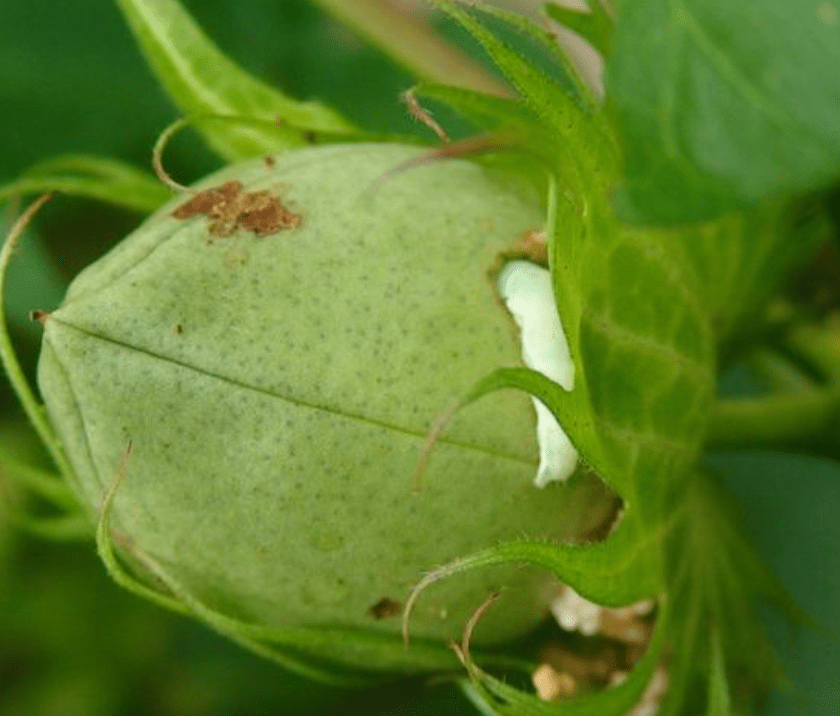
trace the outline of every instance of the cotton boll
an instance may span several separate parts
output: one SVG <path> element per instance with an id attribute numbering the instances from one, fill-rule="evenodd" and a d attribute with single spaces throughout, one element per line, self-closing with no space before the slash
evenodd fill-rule
<path id="1" fill-rule="evenodd" d="M 457 661 L 448 649 L 405 651 L 398 612 L 414 585 L 431 567 L 522 536 L 559 543 L 577 541 L 603 522 L 611 501 L 594 476 L 547 497 L 533 488 L 533 412 L 529 401 L 511 391 L 459 416 L 428 465 L 425 491 L 412 495 L 412 478 L 430 423 L 479 377 L 518 361 L 522 346 L 486 272 L 546 215 L 536 192 L 463 159 L 413 166 L 423 149 L 391 144 L 341 144 L 303 148 L 229 166 L 176 197 L 73 281 L 65 301 L 46 318 L 38 377 L 49 418 L 72 468 L 71 483 L 94 521 L 101 516 L 102 496 L 133 446 L 108 518 L 138 574 L 158 565 L 181 590 L 210 609 L 264 628 L 311 636 L 308 654 L 329 664 L 400 672 L 453 666 Z M 412 616 L 411 635 L 441 645 L 460 631 L 489 591 L 505 587 L 505 601 L 489 612 L 476 631 L 476 646 L 501 643 L 525 635 L 544 619 L 557 583 L 552 573 L 516 564 L 436 584 Z M 363 635 L 338 648 L 320 632 L 325 625 Z M 563 337 L 556 317 L 539 331 Z M 520 311 L 530 334 L 532 323 L 528 297 Z M 571 374 L 548 373 L 570 387 Z M 543 457 L 555 470 L 561 461 Z"/>

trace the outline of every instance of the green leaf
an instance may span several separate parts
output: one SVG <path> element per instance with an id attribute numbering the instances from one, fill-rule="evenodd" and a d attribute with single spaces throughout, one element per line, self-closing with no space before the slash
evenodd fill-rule
<path id="1" fill-rule="evenodd" d="M 564 201 L 576 204 L 568 215 L 571 227 L 579 223 L 580 213 L 590 201 L 602 202 L 612 191 L 619 174 L 620 158 L 615 134 L 610 116 L 590 104 L 588 90 L 581 95 L 557 83 L 519 51 L 511 47 L 459 5 L 445 0 L 436 0 L 436 4 L 464 27 L 483 47 L 519 92 L 526 107 L 542 128 L 534 130 L 532 121 L 525 122 L 526 131 L 519 148 L 533 156 L 545 158 L 548 171 L 555 176 L 564 194 Z M 485 14 L 502 18 L 508 25 L 542 43 L 548 42 L 543 30 L 524 20 L 513 20 L 510 14 L 485 10 Z M 453 107 L 457 110 L 465 104 L 462 99 Z M 552 37 L 553 52 L 559 52 L 555 46 Z M 468 100 L 466 110 L 470 112 Z"/>
<path id="2" fill-rule="evenodd" d="M 585 202 L 583 190 L 567 190 L 556 197 L 550 256 L 559 310 L 576 369 L 575 389 L 571 392 L 579 415 L 592 415 L 585 427 L 592 433 L 581 445 L 598 446 L 598 454 L 582 453 L 619 492 L 630 510 L 641 509 L 654 524 L 663 519 L 670 488 L 695 461 L 700 449 L 700 439 L 714 393 L 714 337 L 707 312 L 694 289 L 694 276 L 678 237 L 632 230 L 617 224 L 592 201 L 583 213 L 568 196 Z"/>
<path id="3" fill-rule="evenodd" d="M 708 700 L 706 716 L 731 716 L 731 702 L 725 666 L 725 659 L 722 646 L 722 641 L 718 630 L 713 630 L 711 639 L 712 643 Z"/>
<path id="4" fill-rule="evenodd" d="M 35 438 L 29 427 L 20 418 L 4 422 L 0 429 L 0 523 L 5 520 L 15 527 L 31 535 L 52 541 L 89 540 L 93 535 L 93 524 L 76 497 L 61 476 L 36 464 L 43 459 L 41 446 L 30 442 Z"/>
<path id="5" fill-rule="evenodd" d="M 538 46 L 547 52 L 560 72 L 561 81 L 568 83 L 572 96 L 576 102 L 589 111 L 593 110 L 597 103 L 592 89 L 583 78 L 578 70 L 565 51 L 557 41 L 555 35 L 525 16 L 518 13 L 509 11 L 487 4 L 477 4 L 474 9 L 478 13 L 501 21 L 504 25 L 530 40 L 536 42 Z"/>
<path id="6" fill-rule="evenodd" d="M 523 561 L 550 569 L 577 591 L 598 603 L 618 605 L 667 592 L 668 603 L 674 602 L 674 620 L 668 619 L 669 635 L 679 634 L 688 593 L 670 589 L 663 560 L 675 538 L 675 527 L 690 519 L 696 506 L 682 499 L 682 487 L 699 455 L 703 430 L 714 393 L 714 337 L 707 308 L 698 300 L 693 265 L 678 236 L 663 232 L 635 231 L 616 222 L 605 201 L 580 175 L 571 175 L 553 185 L 549 213 L 550 258 L 557 301 L 575 367 L 575 386 L 569 393 L 535 372 L 522 369 L 499 370 L 479 383 L 466 400 L 473 400 L 493 390 L 514 387 L 537 397 L 553 412 L 586 462 L 623 498 L 625 508 L 619 525 L 604 542 L 584 547 L 511 542 L 460 560 L 430 575 L 417 591 L 433 581 L 465 570 L 505 561 Z M 510 704 L 510 713 L 543 713 L 542 708 L 506 686 L 504 697 Z M 580 713 L 623 713 L 603 710 Z"/>
<path id="7" fill-rule="evenodd" d="M 726 477 L 725 484 L 735 495 L 764 558 L 798 603 L 819 622 L 819 627 L 805 622 L 802 628 L 791 628 L 791 624 L 773 614 L 766 622 L 781 659 L 783 668 L 791 683 L 783 682 L 782 693 L 773 694 L 767 703 L 766 716 L 787 716 L 794 714 L 825 716 L 838 712 L 840 697 L 836 687 L 837 666 L 840 662 L 840 611 L 837 607 L 837 596 L 840 592 L 840 551 L 832 547 L 840 543 L 840 522 L 835 517 L 840 498 L 840 463 L 822 458 L 765 451 L 747 451 L 715 456 L 714 466 Z M 740 691 L 736 686 L 731 693 L 733 697 Z"/>
<path id="8" fill-rule="evenodd" d="M 680 713 L 693 690 L 699 687 L 707 692 L 710 708 L 719 708 L 724 696 L 721 674 L 716 672 L 726 666 L 727 696 L 738 704 L 781 678 L 775 653 L 758 612 L 761 602 L 768 602 L 799 623 L 806 619 L 758 556 L 742 525 L 742 518 L 732 499 L 713 476 L 699 471 L 686 481 L 681 499 L 684 508 L 679 527 L 669 545 L 669 593 L 675 612 L 674 642 L 680 645 L 671 664 L 671 688 L 662 711 L 663 716 Z M 745 687 L 733 692 L 730 677 Z"/>
<path id="9" fill-rule="evenodd" d="M 404 627 L 406 634 L 410 633 L 410 612 L 426 588 L 439 581 L 470 570 L 514 562 L 526 563 L 552 571 L 584 597 L 603 605 L 618 607 L 658 596 L 663 587 L 660 557 L 664 532 L 651 531 L 649 535 L 639 535 L 639 527 L 628 519 L 604 542 L 587 545 L 566 545 L 536 542 L 508 542 L 456 560 L 429 573 L 415 588 L 406 608 Z"/>
<path id="10" fill-rule="evenodd" d="M 544 10 L 549 17 L 562 25 L 578 34 L 588 41 L 602 56 L 607 57 L 610 53 L 611 43 L 614 21 L 607 12 L 601 0 L 588 0 L 589 11 L 581 11 L 553 3 L 548 3 L 544 6 Z"/>
<path id="11" fill-rule="evenodd" d="M 638 518 L 652 530 L 662 523 L 670 483 L 678 481 L 700 453 L 700 440 L 714 393 L 715 338 L 708 309 L 699 297 L 696 259 L 684 251 L 683 236 L 638 230 L 618 224 L 606 200 L 614 171 L 598 137 L 576 150 L 578 166 L 566 166 L 564 152 L 556 160 L 556 181 L 549 198 L 550 260 L 558 306 L 576 370 L 575 388 L 568 395 L 559 390 L 545 403 L 554 410 L 585 459 L 624 498 L 629 516 L 637 509 L 645 511 Z M 444 3 L 443 8 L 465 26 L 485 46 L 548 127 L 558 126 L 559 111 L 574 114 L 579 111 L 563 92 L 461 8 Z"/>
<path id="12" fill-rule="evenodd" d="M 531 132 L 545 133 L 545 127 L 540 125 L 538 117 L 525 105 L 521 102 L 445 85 L 424 83 L 417 86 L 414 91 L 416 96 L 446 104 L 478 127 L 493 131 L 515 128 Z"/>
<path id="13" fill-rule="evenodd" d="M 447 0 L 435 0 L 435 4 L 463 26 L 483 47 L 519 92 L 529 108 L 548 125 L 557 138 L 575 146 L 573 161 L 589 161 L 591 154 L 598 160 L 611 155 L 611 136 L 606 135 L 602 116 L 592 113 L 589 100 L 583 87 L 573 83 L 578 92 L 574 95 L 558 84 L 518 51 L 503 41 L 488 28 L 460 6 Z M 532 38 L 545 42 L 545 32 L 517 16 L 477 6 L 476 11 L 502 18 L 516 29 L 531 34 L 540 32 Z M 587 146 L 587 152 L 580 152 L 580 146 Z"/>
<path id="14" fill-rule="evenodd" d="M 333 110 L 317 102 L 302 102 L 291 99 L 248 73 L 223 54 L 209 39 L 176 0 L 116 0 L 129 23 L 150 65 L 172 99 L 186 115 L 212 114 L 241 116 L 277 123 L 270 129 L 245 123 L 204 127 L 203 133 L 211 147 L 226 159 L 234 160 L 282 150 L 306 144 L 308 133 L 355 134 L 357 130 Z"/>
<path id="15" fill-rule="evenodd" d="M 760 312 L 779 285 L 794 270 L 804 265 L 830 234 L 830 223 L 814 202 L 802 201 L 769 203 L 751 211 L 729 215 L 715 222 L 697 226 L 681 232 L 683 250 L 696 275 L 695 289 L 707 307 L 723 354 L 731 353 L 742 342 L 748 342 L 755 337 L 750 327 L 756 324 Z"/>
<path id="16" fill-rule="evenodd" d="M 408 6 L 395 6 L 381 0 L 313 0 L 319 6 L 421 81 L 428 82 L 443 82 L 467 89 L 502 96 L 509 94 L 509 88 L 481 66 L 432 30 L 425 18 Z"/>
<path id="17" fill-rule="evenodd" d="M 171 192 L 151 174 L 120 161 L 107 158 L 84 155 L 64 155 L 41 162 L 33 166 L 18 180 L 0 186 L 0 201 L 18 196 L 54 191 L 106 202 L 143 213 L 150 213 L 171 198 Z"/>
<path id="18" fill-rule="evenodd" d="M 69 510 L 80 509 L 79 502 L 65 483 L 61 481 L 60 476 L 46 471 L 40 468 L 21 461 L 16 455 L 4 446 L 0 445 L 0 468 L 3 478 L 9 478 L 17 485 L 35 494 L 57 506 Z"/>
<path id="19" fill-rule="evenodd" d="M 568 173 L 557 177 L 549 212 L 550 257 L 557 301 L 576 370 L 574 390 L 567 392 L 540 375 L 521 369 L 500 370 L 479 383 L 467 399 L 475 399 L 492 390 L 515 387 L 539 398 L 551 409 L 585 460 L 625 500 L 621 524 L 603 543 L 582 548 L 528 543 L 506 544 L 460 560 L 430 575 L 427 582 L 467 569 L 509 560 L 521 560 L 551 569 L 580 593 L 597 602 L 615 604 L 664 592 L 669 606 L 668 640 L 681 645 L 673 669 L 673 689 L 683 694 L 708 689 L 708 672 L 697 664 L 708 664 L 708 622 L 721 624 L 725 662 L 754 683 L 774 671 L 773 657 L 756 614 L 757 600 L 763 595 L 784 603 L 775 584 L 739 530 L 724 495 L 706 477 L 693 475 L 714 393 L 714 373 L 717 336 L 712 323 L 715 307 L 704 300 L 703 278 L 711 277 L 735 296 L 738 307 L 751 302 L 760 282 L 751 278 L 755 266 L 766 266 L 767 255 L 747 249 L 756 217 L 704 227 L 703 239 L 712 246 L 734 240 L 739 246 L 725 275 L 710 264 L 705 276 L 701 259 L 685 247 L 691 234 L 636 229 L 619 224 L 585 175 Z M 564 713 L 560 705 L 542 706 L 505 685 L 497 689 L 511 714 Z M 645 585 L 638 592 L 617 594 L 615 585 Z M 683 704 L 672 701 L 668 713 L 677 713 Z M 603 710 L 590 713 L 624 713 Z"/>
<path id="20" fill-rule="evenodd" d="M 831 455 L 836 454 L 836 440 L 837 428 L 840 423 L 840 391 L 835 386 L 827 389 L 811 387 L 781 394 L 720 400 L 713 411 L 707 433 L 707 444 L 710 450 L 761 448 L 776 450 L 784 449 L 794 452 L 816 452 Z"/>
<path id="21" fill-rule="evenodd" d="M 769 5 L 761 0 L 678 0 L 621 3 L 607 74 L 607 94 L 615 106 L 624 138 L 627 163 L 626 183 L 617 200 L 621 213 L 631 220 L 677 223 L 708 218 L 776 196 L 807 193 L 826 186 L 840 176 L 840 74 L 836 71 L 840 49 L 840 2 L 836 0 L 778 0 Z"/>
<path id="22" fill-rule="evenodd" d="M 553 544 L 509 543 L 461 559 L 431 574 L 419 587 L 461 571 L 507 561 L 525 561 L 551 570 L 585 597 L 603 604 L 618 605 L 667 592 L 668 601 L 674 600 L 675 620 L 668 627 L 669 634 L 679 633 L 687 593 L 670 590 L 664 559 L 675 536 L 675 527 L 691 517 L 694 506 L 682 499 L 682 487 L 699 456 L 703 431 L 714 396 L 715 338 L 708 308 L 699 297 L 694 259 L 685 251 L 681 234 L 637 230 L 617 223 L 599 183 L 582 171 L 558 173 L 549 196 L 549 255 L 558 307 L 575 367 L 575 386 L 569 393 L 543 376 L 525 369 L 501 369 L 479 382 L 464 402 L 504 388 L 517 388 L 539 398 L 553 412 L 586 462 L 625 502 L 620 525 L 600 544 L 578 547 Z M 505 694 L 513 713 L 534 713 L 534 704 L 510 691 Z"/>
<path id="23" fill-rule="evenodd" d="M 622 525 L 603 545 L 589 554 L 578 571 L 578 552 L 554 546 L 557 563 L 547 566 L 593 601 L 617 604 L 610 592 L 617 580 L 651 589 L 661 577 L 661 541 L 668 531 L 674 507 L 670 499 L 699 455 L 703 431 L 714 394 L 714 338 L 706 308 L 697 298 L 694 275 L 678 237 L 629 229 L 616 223 L 606 206 L 584 188 L 570 184 L 553 189 L 549 223 L 550 253 L 556 298 L 576 371 L 574 390 L 566 392 L 539 374 L 521 369 L 498 371 L 478 384 L 467 401 L 494 390 L 515 386 L 539 398 L 553 412 L 586 462 L 618 493 L 626 505 Z M 627 601 L 650 596 L 650 592 L 623 595 Z M 502 558 L 502 547 L 481 557 Z M 519 559 L 536 559 L 526 548 Z M 572 201 L 590 202 L 584 212 Z"/>
<path id="24" fill-rule="evenodd" d="M 53 516 L 35 516 L 14 508 L 8 512 L 9 521 L 17 528 L 24 532 L 41 539 L 57 542 L 89 541 L 93 533 L 93 527 L 87 514 L 82 512 Z"/>

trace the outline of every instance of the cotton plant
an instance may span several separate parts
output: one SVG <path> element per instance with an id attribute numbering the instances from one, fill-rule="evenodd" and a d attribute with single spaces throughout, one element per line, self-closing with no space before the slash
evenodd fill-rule
<path id="1" fill-rule="evenodd" d="M 828 185 L 840 163 L 822 128 L 837 125 L 837 110 L 816 101 L 816 119 L 785 103 L 789 80 L 782 72 L 768 92 L 697 38 L 698 18 L 723 26 L 744 20 L 687 3 L 671 28 L 693 38 L 694 53 L 674 54 L 652 19 L 665 11 L 654 1 L 576 11 L 549 4 L 546 15 L 585 37 L 607 59 L 606 97 L 593 90 L 544 24 L 490 6 L 435 3 L 479 42 L 507 82 L 494 76 L 394 17 L 370 15 L 363 4 L 323 4 L 418 77 L 407 107 L 429 130 L 430 140 L 370 134 L 322 103 L 298 101 L 255 79 L 221 53 L 175 0 L 118 0 L 146 58 L 185 118 L 165 132 L 154 152 L 154 174 L 98 157 L 56 158 L 0 190 L 0 197 L 56 190 L 151 212 L 136 231 L 77 277 L 60 307 L 32 314 L 44 326 L 37 391 L 26 382 L 4 329 L 1 354 L 10 380 L 56 466 L 53 476 L 13 459 L 3 467 L 21 488 L 56 503 L 56 516 L 20 519 L 42 533 L 93 535 L 105 567 L 118 584 L 162 606 L 189 615 L 284 668 L 337 684 L 362 685 L 403 674 L 456 674 L 466 694 L 487 714 L 737 714 L 781 675 L 757 611 L 762 599 L 801 617 L 756 555 L 726 492 L 702 458 L 710 445 L 800 444 L 804 429 L 830 453 L 838 393 L 831 380 L 805 394 L 788 392 L 777 370 L 774 396 L 739 402 L 717 397 L 719 371 L 773 333 L 779 285 L 827 240 L 831 226 L 810 194 Z M 600 688 L 579 689 L 515 655 L 515 645 L 552 613 L 565 630 L 620 638 L 642 649 L 630 668 Z M 166 144 L 191 125 L 228 166 L 189 187 L 166 172 Z M 788 335 L 830 375 L 838 360 L 823 350 L 829 328 L 794 326 Z M 453 141 L 427 108 L 444 105 L 475 127 L 475 133 Z M 836 46 L 837 38 L 823 5 L 802 27 Z M 3 280 L 14 249 L 42 198 L 12 228 L 2 254 Z M 739 101 L 748 125 L 747 137 L 722 131 Z M 754 169 L 742 163 L 759 141 L 776 150 Z M 536 693 L 505 678 L 522 670 L 533 675 Z M 801 137 L 798 154 L 783 142 L 794 124 Z M 708 98 L 717 81 L 726 86 L 720 107 Z M 508 43 L 524 39 L 535 55 Z"/>

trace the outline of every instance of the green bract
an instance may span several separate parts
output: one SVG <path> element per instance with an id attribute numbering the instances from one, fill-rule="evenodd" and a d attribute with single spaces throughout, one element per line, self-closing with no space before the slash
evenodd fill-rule
<path id="1" fill-rule="evenodd" d="M 358 628 L 394 635 L 391 646 L 375 653 L 335 653 L 328 644 L 320 655 L 338 661 L 363 659 L 366 667 L 405 663 L 399 632 L 399 606 L 424 572 L 455 558 L 515 537 L 567 541 L 591 529 L 604 513 L 580 506 L 604 501 L 601 484 L 578 475 L 568 486 L 533 487 L 537 458 L 532 407 L 526 394 L 499 393 L 459 413 L 432 455 L 420 494 L 412 493 L 412 476 L 431 423 L 482 376 L 501 366 L 520 364 L 517 329 L 497 294 L 491 271 L 527 230 L 542 226 L 545 217 L 535 192 L 461 159 L 406 166 L 421 150 L 397 145 L 336 145 L 299 150 L 231 167 L 196 185 L 202 191 L 241 181 L 243 196 L 276 196 L 298 225 L 266 234 L 190 211 L 173 212 L 196 199 L 181 197 L 165 206 L 113 251 L 74 280 L 63 305 L 47 317 L 38 379 L 52 424 L 65 447 L 82 500 L 96 513 L 130 443 L 134 447 L 113 505 L 111 523 L 125 558 L 143 572 L 141 551 L 208 607 L 250 623 L 281 628 Z M 464 622 L 493 589 L 510 587 L 476 631 L 476 642 L 490 643 L 521 635 L 544 616 L 556 582 L 548 573 L 509 566 L 474 572 L 431 587 L 412 619 L 412 634 L 436 640 L 460 635 Z"/>

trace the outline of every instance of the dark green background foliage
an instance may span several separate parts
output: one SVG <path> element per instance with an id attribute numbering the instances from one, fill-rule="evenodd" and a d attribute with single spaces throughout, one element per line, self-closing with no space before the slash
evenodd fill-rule
<path id="1" fill-rule="evenodd" d="M 172 616 L 121 591 L 107 579 L 90 545 L 71 547 L 34 541 L 11 529 L 5 512 L 0 510 L 0 716 L 32 714 L 211 716 L 218 714 L 378 714 L 382 716 L 472 713 L 472 709 L 451 686 L 424 689 L 416 680 L 350 694 L 293 677 L 233 647 L 192 622 Z M 3 0 L 0 21 L 0 183 L 6 182 L 37 161 L 61 153 L 82 152 L 118 157 L 146 168 L 155 136 L 178 115 L 148 71 L 116 7 L 100 0 Z M 396 98 L 413 81 L 302 0 L 191 0 L 184 3 L 219 44 L 243 66 L 295 97 L 325 100 L 364 128 L 385 132 L 417 131 Z M 840 464 L 816 458 L 766 453 L 710 455 L 710 463 L 727 477 L 767 560 L 799 603 L 840 636 L 840 528 Z M 57 200 L 39 219 L 10 275 L 9 304 L 15 336 L 30 370 L 34 367 L 39 330 L 25 318 L 27 310 L 56 306 L 70 277 L 139 223 L 140 216 L 83 200 Z M 840 714 L 840 647 L 836 637 L 808 632 L 791 635 L 784 624 L 768 615 L 769 625 L 780 643 L 794 687 L 806 697 L 773 695 L 766 711 L 772 716 Z M 218 164 L 187 132 L 168 151 L 168 167 L 178 178 L 192 180 Z M 14 435 L 18 452 L 33 441 L 5 384 L 0 395 L 5 445 Z"/>
<path id="2" fill-rule="evenodd" d="M 677 222 L 713 216 L 785 193 L 816 191 L 836 181 L 840 152 L 837 134 L 840 118 L 840 75 L 833 70 L 840 55 L 840 7 L 835 0 L 774 1 L 742 0 L 735 4 L 727 0 L 653 0 L 646 2 L 626 2 L 621 5 L 622 17 L 612 47 L 616 59 L 611 65 L 610 87 L 628 140 L 627 181 L 619 203 L 624 213 L 638 219 Z M 633 52 L 640 44 L 646 48 L 644 53 Z"/>

